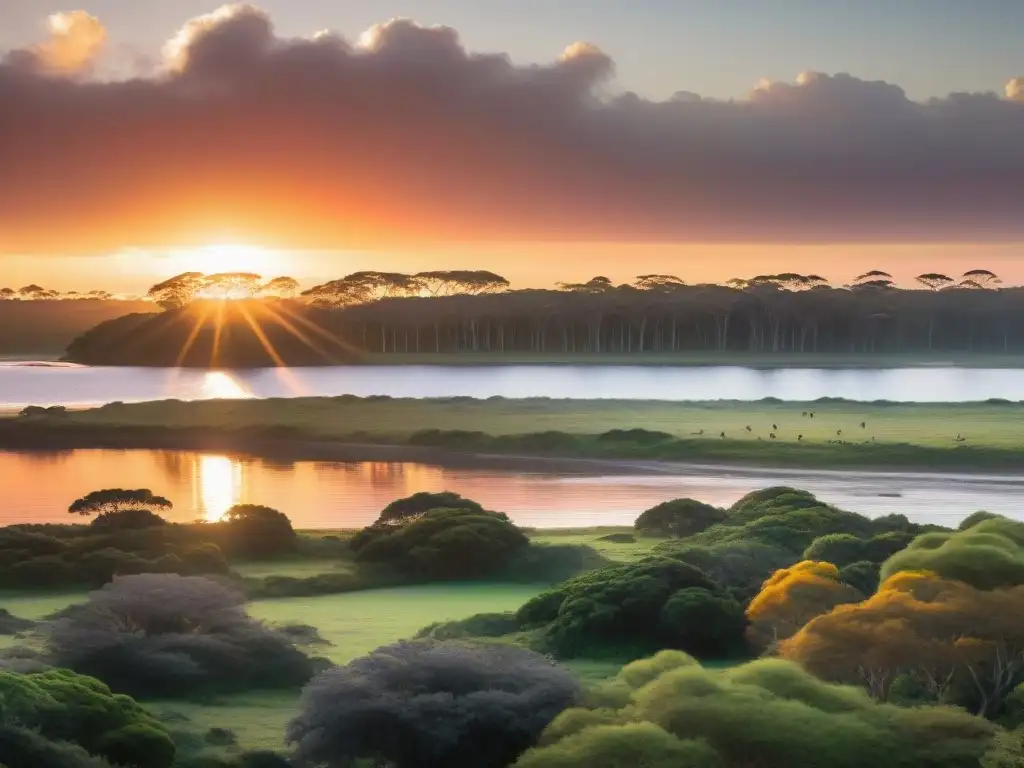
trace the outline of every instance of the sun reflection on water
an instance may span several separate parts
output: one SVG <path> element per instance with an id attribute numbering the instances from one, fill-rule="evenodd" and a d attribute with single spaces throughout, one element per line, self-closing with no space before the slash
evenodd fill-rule
<path id="1" fill-rule="evenodd" d="M 210 371 L 205 374 L 201 385 L 202 397 L 210 399 L 246 399 L 252 396 L 248 389 L 230 374 L 223 371 Z"/>
<path id="2" fill-rule="evenodd" d="M 229 508 L 240 502 L 242 487 L 242 468 L 240 463 L 226 456 L 210 455 L 199 456 L 197 471 L 198 506 L 207 522 L 217 522 Z"/>

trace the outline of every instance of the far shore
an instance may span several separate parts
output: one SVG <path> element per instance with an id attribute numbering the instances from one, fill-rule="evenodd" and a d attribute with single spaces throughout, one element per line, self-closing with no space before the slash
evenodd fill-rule
<path id="1" fill-rule="evenodd" d="M 256 400 L 158 401 L 0 418 L 0 450 L 145 449 L 232 453 L 285 461 L 391 461 L 455 465 L 515 467 L 527 472 L 678 473 L 690 468 L 741 468 L 748 471 L 825 471 L 1024 474 L 1024 435 L 1018 427 L 1024 417 L 1024 404 L 1007 402 L 926 404 L 868 403 L 835 400 L 801 403 L 769 401 L 680 403 L 660 401 L 361 398 L 349 397 Z"/>

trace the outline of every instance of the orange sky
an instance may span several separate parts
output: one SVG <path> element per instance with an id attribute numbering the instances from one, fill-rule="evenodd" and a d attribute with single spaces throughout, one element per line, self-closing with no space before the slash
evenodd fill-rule
<path id="1" fill-rule="evenodd" d="M 365 269 L 412 272 L 434 269 L 491 269 L 510 279 L 515 287 L 547 287 L 558 281 L 581 281 L 600 273 L 617 282 L 627 282 L 640 273 L 672 273 L 691 283 L 716 282 L 768 272 L 792 271 L 821 274 L 840 286 L 870 268 L 888 271 L 902 284 L 912 284 L 915 274 L 937 271 L 955 275 L 981 267 L 998 273 L 1006 284 L 1024 284 L 1024 244 L 836 244 L 832 245 L 704 244 L 479 243 L 426 248 L 413 251 L 292 252 L 244 248 L 183 250 L 160 258 L 138 250 L 112 255 L 68 257 L 6 256 L 0 266 L 0 284 L 18 287 L 33 282 L 60 290 L 87 290 L 101 288 L 115 292 L 139 293 L 156 281 L 183 271 L 218 271 L 255 270 L 268 277 L 289 273 L 307 286 Z"/>
<path id="2" fill-rule="evenodd" d="M 692 283 L 781 271 L 817 272 L 841 285 L 863 271 L 881 268 L 904 280 L 923 271 L 994 270 L 1011 282 L 1024 282 L 1019 254 L 1024 237 L 1020 190 L 1024 188 L 1024 78 L 1011 78 L 1002 90 L 912 101 L 897 83 L 807 70 L 793 81 L 763 80 L 740 99 L 717 100 L 684 91 L 661 101 L 613 90 L 616 63 L 611 53 L 581 41 L 542 64 L 519 64 L 503 53 L 469 51 L 456 29 L 397 18 L 375 26 L 356 41 L 331 34 L 291 37 L 280 34 L 267 12 L 243 3 L 191 20 L 175 33 L 160 59 L 140 63 L 131 76 L 100 76 L 95 68 L 109 42 L 103 21 L 82 11 L 51 16 L 50 37 L 0 54 L 0 285 L 44 284 L 57 289 L 136 291 L 177 272 L 239 270 L 291 275 L 309 284 L 360 270 L 490 269 L 524 287 L 583 280 L 600 273 L 621 282 L 646 273 L 672 273 Z M 196 250 L 215 243 L 252 245 L 253 250 Z"/>

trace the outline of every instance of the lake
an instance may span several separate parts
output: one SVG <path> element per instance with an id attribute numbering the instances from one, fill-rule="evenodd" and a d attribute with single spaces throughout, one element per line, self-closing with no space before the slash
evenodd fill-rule
<path id="1" fill-rule="evenodd" d="M 96 489 L 111 487 L 147 487 L 175 503 L 169 518 L 178 521 L 215 520 L 234 503 L 262 503 L 286 512 L 298 528 L 356 528 L 371 523 L 390 501 L 420 491 L 452 490 L 508 515 L 519 525 L 545 528 L 632 524 L 639 512 L 665 500 L 689 496 L 718 505 L 730 505 L 750 490 L 782 484 L 805 488 L 826 502 L 871 516 L 901 512 L 915 521 L 953 525 L 978 508 L 1019 518 L 1024 507 L 1024 477 L 731 469 L 640 464 L 598 465 L 578 462 L 579 471 L 538 471 L 543 462 L 511 459 L 476 460 L 472 467 L 390 462 L 286 462 L 220 454 L 140 450 L 74 450 L 39 452 L 0 452 L 0 485 L 4 490 L 4 503 L 0 509 L 0 524 L 78 521 L 64 511 L 74 499 Z"/>
<path id="2" fill-rule="evenodd" d="M 826 397 L 865 401 L 966 402 L 991 399 L 1024 400 L 1024 370 L 947 367 L 917 367 L 882 369 L 823 369 L 801 368 L 763 369 L 723 366 L 691 367 L 592 365 L 425 366 L 355 366 L 261 369 L 242 371 L 208 371 L 188 369 L 118 368 L 14 364 L 0 364 L 0 408 L 16 409 L 30 404 L 80 406 L 174 398 L 184 400 L 219 398 L 368 395 L 417 398 L 467 396 L 478 398 L 501 397 L 598 398 L 675 400 L 756 400 L 768 397 L 804 402 Z"/>

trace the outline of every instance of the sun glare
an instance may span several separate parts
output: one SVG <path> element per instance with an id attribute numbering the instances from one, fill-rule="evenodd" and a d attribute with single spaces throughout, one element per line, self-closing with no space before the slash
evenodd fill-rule
<path id="1" fill-rule="evenodd" d="M 252 396 L 250 392 L 236 379 L 228 373 L 223 371 L 210 371 L 205 374 L 201 387 L 204 398 L 211 399 L 246 399 Z"/>
<path id="2" fill-rule="evenodd" d="M 240 464 L 225 456 L 205 455 L 200 457 L 197 470 L 198 505 L 205 520 L 209 522 L 217 522 L 227 510 L 239 502 L 242 484 L 242 469 Z"/>
<path id="3" fill-rule="evenodd" d="M 280 254 L 272 250 L 259 247 L 239 244 L 212 244 L 196 248 L 172 252 L 170 256 L 174 264 L 173 271 L 177 273 L 196 271 L 209 274 L 228 272 L 245 272 L 259 274 L 265 278 L 277 276 L 285 271 L 284 260 Z"/>

